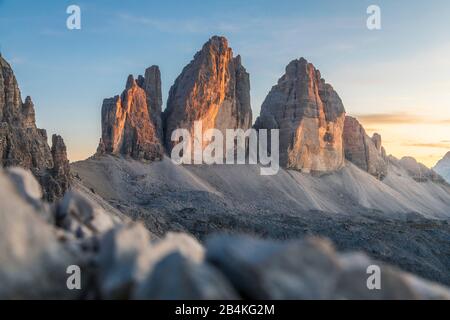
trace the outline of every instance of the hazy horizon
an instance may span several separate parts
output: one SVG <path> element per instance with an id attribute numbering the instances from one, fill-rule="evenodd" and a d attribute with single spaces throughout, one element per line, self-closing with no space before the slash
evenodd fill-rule
<path id="1" fill-rule="evenodd" d="M 376 1 L 382 11 L 382 30 L 369 31 L 366 27 L 366 9 L 373 1 L 342 1 L 338 3 L 327 1 L 248 1 L 244 3 L 234 0 L 224 3 L 217 1 L 193 1 L 189 3 L 142 1 L 121 2 L 117 1 L 41 1 L 37 3 L 7 0 L 0 2 L 0 50 L 5 59 L 10 62 L 17 77 L 23 98 L 29 94 L 35 103 L 37 124 L 49 132 L 61 134 L 65 140 L 71 161 L 82 160 L 94 154 L 100 137 L 100 115 L 102 99 L 122 93 L 128 74 L 139 75 L 150 65 L 159 65 L 162 75 L 164 109 L 169 89 L 182 69 L 209 38 L 215 34 L 227 37 L 235 55 L 240 54 L 244 65 L 250 74 L 253 122 L 259 113 L 261 104 L 270 89 L 284 73 L 284 68 L 291 60 L 304 57 L 318 68 L 327 82 L 333 85 L 343 101 L 348 114 L 357 117 L 370 135 L 375 132 L 381 133 L 387 153 L 397 157 L 411 156 L 431 167 L 450 150 L 450 60 L 445 57 L 450 55 L 449 22 L 450 2 L 437 0 L 432 4 L 403 1 Z M 66 26 L 66 7 L 71 4 L 80 5 L 82 12 L 82 30 L 68 30 Z"/>

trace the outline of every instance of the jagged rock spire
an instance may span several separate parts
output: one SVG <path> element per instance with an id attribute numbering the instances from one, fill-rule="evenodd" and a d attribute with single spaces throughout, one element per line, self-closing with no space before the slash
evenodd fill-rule
<path id="1" fill-rule="evenodd" d="M 166 109 L 164 115 L 165 144 L 169 152 L 172 148 L 171 133 L 178 128 L 183 128 L 193 132 L 194 121 L 202 121 L 204 131 L 214 128 L 220 130 L 224 133 L 224 129 L 234 129 L 238 128 L 247 129 L 251 127 L 252 119 L 252 112 L 250 104 L 250 88 L 249 75 L 242 65 L 240 56 L 234 57 L 232 50 L 228 45 L 227 38 L 214 36 L 195 55 L 193 59 L 183 70 L 176 80 L 170 91 Z M 203 141 L 203 146 L 208 142 Z"/>
<path id="2" fill-rule="evenodd" d="M 154 68 L 146 74 L 146 77 L 139 76 L 137 82 L 132 75 L 128 76 L 125 89 L 121 95 L 103 100 L 102 113 L 102 137 L 97 150 L 97 154 L 119 154 L 131 156 L 131 158 L 149 160 L 158 160 L 162 158 L 163 154 L 163 150 L 158 132 L 162 132 L 161 124 L 161 105 L 150 105 L 155 101 L 159 101 L 161 86 L 160 82 L 159 69 Z"/>

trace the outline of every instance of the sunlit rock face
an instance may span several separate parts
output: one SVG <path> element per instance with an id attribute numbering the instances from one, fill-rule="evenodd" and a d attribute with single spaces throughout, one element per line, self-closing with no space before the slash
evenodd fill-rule
<path id="1" fill-rule="evenodd" d="M 308 172 L 325 172 L 337 170 L 344 166 L 344 158 L 342 137 L 345 115 L 345 110 L 341 100 L 333 88 L 322 79 L 320 73 L 312 64 L 302 58 L 291 62 L 286 68 L 286 72 L 272 88 L 261 107 L 261 115 L 254 124 L 256 129 L 280 129 L 280 164 L 285 167 Z"/>
<path id="2" fill-rule="evenodd" d="M 158 130 L 154 123 L 160 123 L 160 114 L 157 110 L 161 108 L 161 105 L 149 105 L 149 102 L 156 98 L 148 96 L 146 92 L 134 79 L 130 74 L 127 80 L 126 88 L 121 95 L 103 100 L 102 113 L 102 137 L 97 152 L 99 154 L 122 154 L 140 160 L 158 160 L 162 158 L 163 150 L 158 134 Z M 142 86 L 147 85 L 147 80 L 140 79 L 139 82 Z M 155 113 L 152 119 L 149 113 L 154 111 Z M 154 87 L 147 89 L 149 93 Z"/>
<path id="3" fill-rule="evenodd" d="M 61 137 L 57 136 L 53 139 L 55 144 L 53 153 L 47 142 L 47 134 L 45 130 L 36 127 L 34 105 L 30 97 L 26 97 L 25 102 L 22 102 L 21 94 L 11 66 L 0 55 L 0 164 L 4 167 L 19 166 L 31 170 L 41 184 L 44 190 L 44 198 L 50 201 L 60 198 L 69 187 L 70 181 L 70 175 L 64 143 Z"/>
<path id="4" fill-rule="evenodd" d="M 187 129 L 194 140 L 194 121 L 202 121 L 203 132 L 213 128 L 220 130 L 225 135 L 225 129 L 232 129 L 241 128 L 245 130 L 251 127 L 252 119 L 252 113 L 250 103 L 250 88 L 249 75 L 242 65 L 240 56 L 234 57 L 232 50 L 228 45 L 227 38 L 214 36 L 206 43 L 200 51 L 196 53 L 193 60 L 185 67 L 170 90 L 166 111 L 164 112 L 165 128 L 165 141 L 166 147 L 170 151 L 175 143 L 171 141 L 172 131 L 178 128 Z M 201 140 L 200 144 L 203 148 L 210 142 Z"/>
<path id="5" fill-rule="evenodd" d="M 360 168 L 381 180 L 387 175 L 388 165 L 384 148 L 382 146 L 381 136 L 375 133 L 371 139 L 367 134 L 365 130 L 358 120 L 346 115 L 344 129 L 344 150 L 346 159 L 350 161 Z"/>

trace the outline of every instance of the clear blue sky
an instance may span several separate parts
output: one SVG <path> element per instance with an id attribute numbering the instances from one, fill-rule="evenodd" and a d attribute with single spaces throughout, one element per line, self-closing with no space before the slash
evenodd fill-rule
<path id="1" fill-rule="evenodd" d="M 369 132 L 380 131 L 384 137 L 388 150 L 398 156 L 410 153 L 429 165 L 450 149 L 450 112 L 450 1 L 365 0 L 315 1 L 290 0 L 278 1 L 253 0 L 239 1 L 159 1 L 63 0 L 43 1 L 0 0 L 0 49 L 4 57 L 11 62 L 19 82 L 23 97 L 30 94 L 35 102 L 38 125 L 47 129 L 49 134 L 57 132 L 65 138 L 71 160 L 82 159 L 94 153 L 100 136 L 100 111 L 103 98 L 118 94 L 123 90 L 128 73 L 139 74 L 152 64 L 160 65 L 162 73 L 164 103 L 174 80 L 198 49 L 214 34 L 227 36 L 235 54 L 241 54 L 244 64 L 251 76 L 251 95 L 254 114 L 258 115 L 261 103 L 271 87 L 283 73 L 288 61 L 304 56 L 321 70 L 323 77 L 334 86 L 343 100 L 349 114 L 360 115 Z M 382 15 L 382 31 L 369 31 L 366 27 L 366 8 L 371 4 L 380 5 Z M 66 7 L 71 4 L 78 4 L 82 11 L 82 29 L 71 31 L 66 29 Z M 422 129 L 420 137 L 415 137 L 417 130 L 411 130 L 411 126 Z"/>

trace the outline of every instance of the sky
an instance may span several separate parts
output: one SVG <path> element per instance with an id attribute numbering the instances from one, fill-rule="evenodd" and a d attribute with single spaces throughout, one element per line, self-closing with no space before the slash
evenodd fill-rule
<path id="1" fill-rule="evenodd" d="M 52 0 L 43 1 L 0 0 L 0 51 L 14 69 L 23 97 L 30 95 L 34 101 L 38 126 L 47 129 L 49 136 L 54 133 L 61 134 L 66 141 L 70 161 L 82 160 L 94 154 L 101 134 L 101 111 L 102 99 L 122 93 L 128 74 L 140 75 L 149 65 L 158 64 L 162 74 L 163 99 L 165 104 L 170 87 L 185 65 L 213 34 L 227 37 L 235 55 L 240 54 L 244 65 L 250 74 L 252 107 L 255 119 L 259 113 L 261 104 L 270 89 L 284 73 L 285 66 L 293 59 L 304 57 L 318 68 L 327 82 L 333 85 L 343 101 L 347 114 L 358 117 L 370 135 L 375 132 L 381 133 L 386 151 L 397 157 L 412 156 L 429 166 L 433 165 L 450 150 L 450 0 L 423 1 L 389 0 L 308 0 L 184 1 Z M 74 4 L 81 8 L 81 30 L 70 30 L 66 28 L 67 7 Z M 369 30 L 366 25 L 368 5 L 377 4 L 381 10 L 381 30 Z"/>

